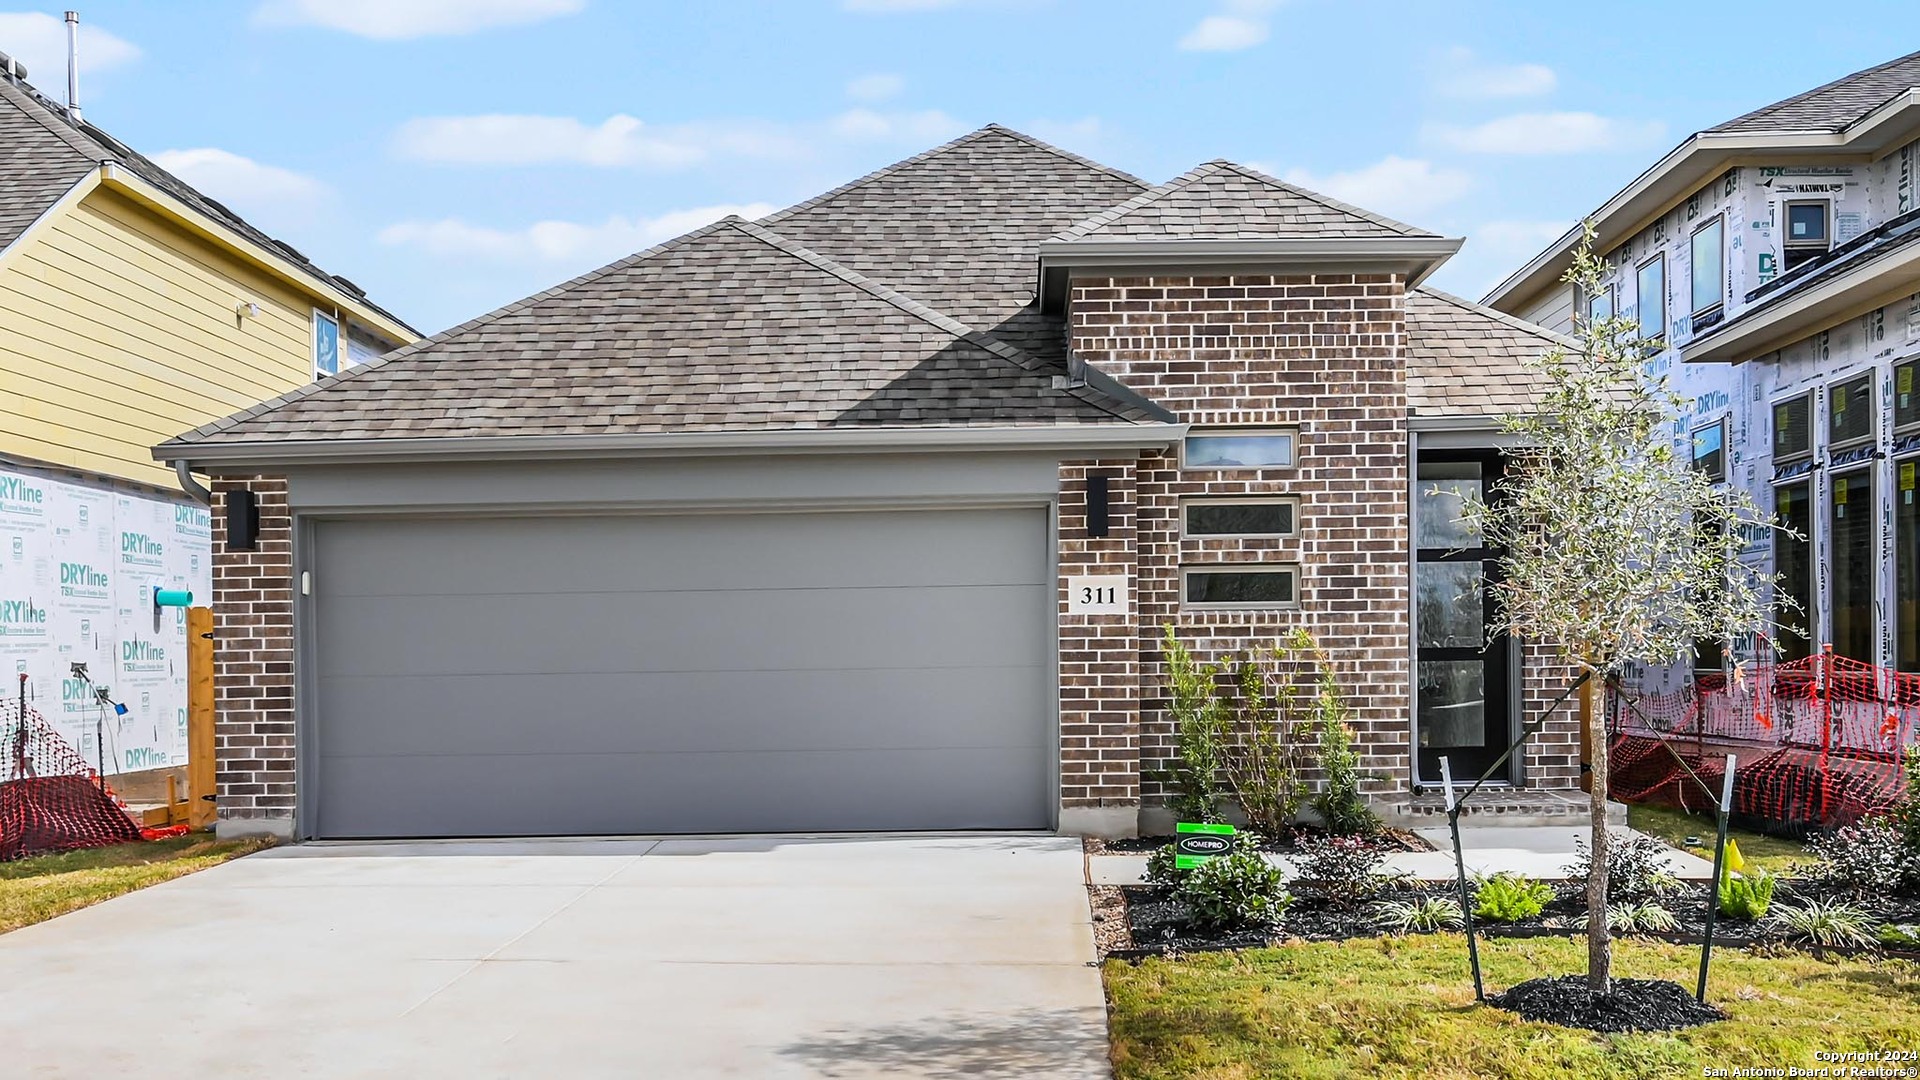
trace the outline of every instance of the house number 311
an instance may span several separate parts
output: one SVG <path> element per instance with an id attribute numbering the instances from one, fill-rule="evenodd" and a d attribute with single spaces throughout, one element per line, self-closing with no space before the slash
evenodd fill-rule
<path id="1" fill-rule="evenodd" d="M 1084 614 L 1126 614 L 1129 606 L 1129 581 L 1125 574 L 1068 577 L 1068 613 L 1073 615 Z"/>

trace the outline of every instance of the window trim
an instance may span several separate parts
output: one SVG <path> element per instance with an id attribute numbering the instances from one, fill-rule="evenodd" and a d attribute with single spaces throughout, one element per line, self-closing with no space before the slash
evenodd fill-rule
<path id="1" fill-rule="evenodd" d="M 1877 369 L 1862 370 L 1825 384 L 1826 407 L 1822 419 L 1827 439 L 1827 450 L 1848 449 L 1873 443 L 1877 435 L 1878 421 L 1876 395 Z M 1869 421 L 1866 433 L 1841 441 L 1835 440 L 1832 429 L 1834 390 L 1864 380 L 1867 384 L 1867 412 Z"/>
<path id="2" fill-rule="evenodd" d="M 1726 241 L 1725 214 L 1720 212 L 1697 226 L 1691 233 L 1689 243 L 1689 277 L 1691 317 L 1696 319 L 1724 307 L 1725 301 Z M 1698 305 L 1695 300 L 1698 293 L 1698 285 L 1695 275 L 1697 264 L 1694 254 L 1701 233 L 1715 226 L 1719 226 L 1720 240 L 1716 254 L 1716 267 L 1715 298 L 1710 304 Z"/>
<path id="3" fill-rule="evenodd" d="M 1299 508 L 1301 499 L 1297 496 L 1192 496 L 1183 498 L 1179 501 L 1179 531 L 1181 540 L 1248 539 L 1275 539 L 1297 537 L 1300 531 Z M 1195 505 L 1237 506 L 1242 505 L 1291 505 L 1291 530 L 1284 532 L 1241 532 L 1193 533 L 1189 531 L 1187 511 Z"/>
<path id="4" fill-rule="evenodd" d="M 1180 569 L 1179 592 L 1179 609 L 1183 611 L 1275 611 L 1296 610 L 1300 608 L 1301 563 L 1296 562 L 1279 563 L 1199 563 L 1182 565 Z M 1260 602 L 1208 602 L 1187 600 L 1189 576 L 1195 573 L 1287 574 L 1292 576 L 1292 600 L 1284 603 Z"/>
<path id="5" fill-rule="evenodd" d="M 1611 281 L 1602 286 L 1599 292 L 1585 297 L 1585 318 L 1589 325 L 1597 321 L 1594 315 L 1594 306 L 1596 302 L 1605 299 L 1607 306 L 1608 314 L 1605 318 L 1613 318 L 1617 313 L 1617 285 Z"/>
<path id="6" fill-rule="evenodd" d="M 1667 304 L 1668 279 L 1665 252 L 1659 252 L 1651 257 L 1637 264 L 1635 270 L 1636 292 L 1636 333 L 1640 342 L 1665 342 L 1670 331 Z M 1657 298 L 1657 309 L 1660 314 L 1660 325 L 1657 331 L 1651 334 L 1645 333 L 1647 304 L 1642 288 L 1643 276 L 1647 268 L 1656 263 L 1660 264 L 1660 294 Z"/>
<path id="7" fill-rule="evenodd" d="M 1914 374 L 1909 376 L 1909 395 L 1920 395 L 1920 357 L 1914 357 L 1897 361 L 1891 367 L 1890 374 L 1894 398 L 1892 402 L 1893 432 L 1899 434 L 1920 428 L 1920 415 L 1903 423 L 1899 419 L 1899 403 L 1898 399 L 1901 369 L 1905 368 Z"/>
<path id="8" fill-rule="evenodd" d="M 1812 456 L 1814 449 L 1812 405 L 1813 393 L 1810 389 L 1769 401 L 1770 431 L 1770 457 L 1776 463 L 1796 462 Z M 1777 452 L 1778 441 L 1777 411 L 1778 407 L 1802 400 L 1807 403 L 1806 446 L 1783 456 Z"/>
<path id="9" fill-rule="evenodd" d="M 345 331 L 343 320 L 334 312 L 316 307 L 311 309 L 309 364 L 313 379 L 317 380 L 338 375 L 347 365 L 343 363 L 342 349 Z M 334 355 L 335 371 L 323 372 L 319 367 L 319 326 L 323 319 L 334 326 Z"/>
<path id="10" fill-rule="evenodd" d="M 1828 197 L 1782 199 L 1781 215 L 1782 258 L 1784 265 L 1786 251 L 1791 250 L 1830 252 L 1834 246 L 1835 221 L 1834 200 Z M 1804 241 L 1794 242 L 1790 230 L 1790 208 L 1799 205 L 1816 205 L 1822 208 L 1825 238 L 1818 242 Z M 1782 272 L 1786 272 L 1783 264 Z"/>
<path id="11" fill-rule="evenodd" d="M 1300 454 L 1299 431 L 1296 427 L 1213 427 L 1190 431 L 1180 440 L 1179 467 L 1181 471 L 1218 472 L 1297 468 Z M 1195 465 L 1188 462 L 1188 446 L 1193 439 L 1220 438 L 1250 438 L 1284 436 L 1289 439 L 1289 460 L 1284 464 L 1244 465 Z"/>

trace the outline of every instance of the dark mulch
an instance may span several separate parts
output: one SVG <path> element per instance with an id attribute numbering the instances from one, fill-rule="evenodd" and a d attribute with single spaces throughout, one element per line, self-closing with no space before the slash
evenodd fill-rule
<path id="1" fill-rule="evenodd" d="M 1728 1014 L 1713 1005 L 1701 1003 L 1683 986 L 1666 980 L 1615 979 L 1610 994 L 1595 996 L 1589 990 L 1585 975 L 1571 975 L 1530 980 L 1488 997 L 1488 1004 L 1517 1013 L 1525 1019 L 1608 1033 L 1675 1030 L 1726 1019 Z"/>
<path id="2" fill-rule="evenodd" d="M 1089 841 L 1088 854 L 1149 854 L 1173 842 L 1176 838 L 1171 835 L 1153 835 L 1130 838 Z M 1303 840 L 1324 838 L 1327 832 L 1315 826 L 1301 825 L 1277 837 L 1261 836 L 1259 850 L 1270 853 L 1283 854 L 1299 851 Z M 1431 851 L 1433 847 L 1409 830 L 1385 829 L 1375 837 L 1384 851 Z"/>

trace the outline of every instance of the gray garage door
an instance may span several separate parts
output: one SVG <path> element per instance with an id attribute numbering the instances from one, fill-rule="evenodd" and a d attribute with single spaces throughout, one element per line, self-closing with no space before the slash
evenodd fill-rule
<path id="1" fill-rule="evenodd" d="M 314 565 L 317 834 L 331 838 L 1046 827 L 1054 749 L 1051 722 L 1048 545 L 1039 510 L 321 521 Z"/>

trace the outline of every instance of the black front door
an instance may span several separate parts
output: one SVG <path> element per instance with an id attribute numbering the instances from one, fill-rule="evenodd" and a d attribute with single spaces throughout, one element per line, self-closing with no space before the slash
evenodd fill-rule
<path id="1" fill-rule="evenodd" d="M 1440 757 L 1447 757 L 1456 782 L 1477 780 L 1510 744 L 1512 730 L 1511 647 L 1506 636 L 1488 633 L 1498 569 L 1494 554 L 1462 517 L 1465 495 L 1488 499 L 1499 476 L 1501 457 L 1493 451 L 1424 451 L 1420 453 L 1414 501 L 1415 565 L 1415 732 L 1419 780 L 1432 784 L 1441 779 Z M 1511 763 L 1493 780 L 1512 779 Z"/>

